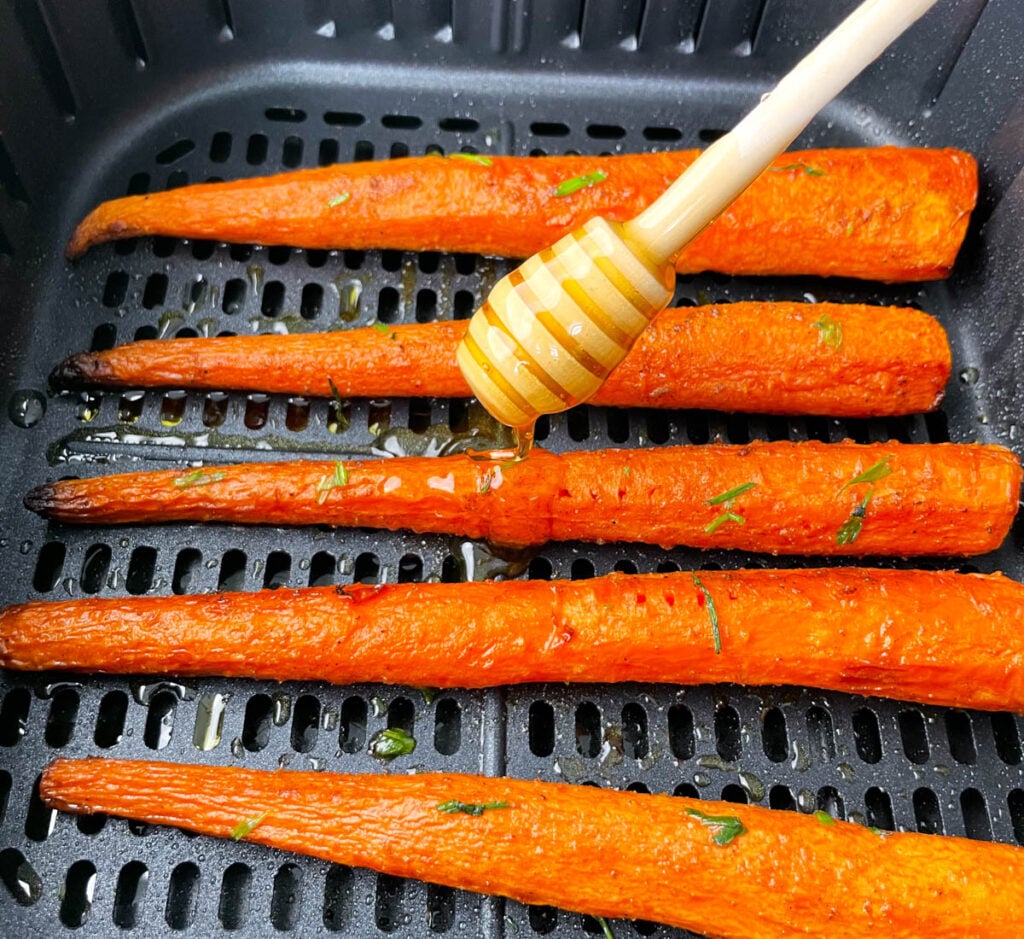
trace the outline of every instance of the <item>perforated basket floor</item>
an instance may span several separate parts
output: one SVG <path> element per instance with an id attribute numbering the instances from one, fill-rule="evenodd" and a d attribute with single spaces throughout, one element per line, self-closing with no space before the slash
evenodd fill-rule
<path id="1" fill-rule="evenodd" d="M 349 401 L 341 421 L 331 401 L 237 393 L 142 392 L 47 395 L 46 374 L 67 353 L 141 338 L 324 330 L 469 316 L 510 262 L 472 256 L 290 249 L 146 239 L 101 247 L 72 265 L 61 257 L 70 228 L 94 202 L 121 194 L 327 163 L 459 150 L 501 153 L 612 152 L 703 145 L 732 124 L 848 2 L 824 19 L 795 2 L 528 3 L 308 3 L 296 11 L 268 1 L 170 4 L 149 0 L 16 3 L 0 4 L 0 277 L 6 345 L 0 352 L 4 420 L 0 600 L 271 589 L 285 585 L 466 579 L 491 575 L 584 578 L 611 572 L 802 564 L 811 562 L 633 546 L 549 545 L 533 557 L 506 562 L 462 541 L 403 533 L 176 525 L 106 529 L 51 526 L 21 508 L 23 492 L 44 480 L 168 465 L 334 454 L 433 452 L 490 430 L 477 407 L 456 400 Z M 224 935 L 599 936 L 600 926 L 588 917 L 487 898 L 117 819 L 58 817 L 38 801 L 38 775 L 52 757 L 95 754 L 262 767 L 397 772 L 446 769 L 757 802 L 783 811 L 825 811 L 879 827 L 1024 843 L 1021 719 L 794 689 L 539 686 L 469 692 L 242 681 L 159 681 L 5 673 L 0 680 L 0 914 L 5 936 Z M 738 279 L 713 275 L 679 278 L 676 303 L 763 298 L 903 303 L 934 311 L 949 330 L 957 365 L 944 410 L 928 417 L 864 422 L 583 407 L 542 422 L 537 437 L 552 450 L 780 439 L 1003 442 L 1019 450 L 1024 191 L 1020 134 L 1022 3 L 947 2 L 810 128 L 800 144 L 920 143 L 966 147 L 982 159 L 983 196 L 955 276 L 949 283 L 892 287 L 846 281 Z M 405 727 L 419 741 L 414 755 L 382 768 L 367 752 L 368 737 L 385 726 Z M 1020 523 L 1000 552 L 959 567 L 1024 575 Z M 657 924 L 612 922 L 615 937 L 682 935 Z"/>

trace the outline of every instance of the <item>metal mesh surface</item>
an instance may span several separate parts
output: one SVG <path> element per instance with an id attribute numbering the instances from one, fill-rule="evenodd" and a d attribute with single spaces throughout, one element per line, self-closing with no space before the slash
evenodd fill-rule
<path id="1" fill-rule="evenodd" d="M 490 258 L 394 252 L 313 251 L 153 239 L 102 246 L 72 265 L 59 256 L 71 224 L 101 198 L 332 162 L 462 150 L 499 153 L 614 152 L 703 145 L 735 121 L 793 56 L 787 37 L 803 43 L 826 28 L 788 3 L 556 3 L 545 14 L 527 4 L 424 4 L 415 14 L 383 4 L 308 4 L 293 23 L 264 3 L 188 5 L 176 18 L 161 3 L 89 3 L 92 24 L 77 41 L 50 3 L 7 3 L 0 16 L 14 38 L 0 88 L 22 88 L 0 120 L 0 281 L 7 291 L 5 363 L 0 602 L 436 579 L 454 581 L 493 574 L 579 579 L 611 572 L 822 563 L 625 545 L 551 544 L 516 567 L 458 539 L 402 533 L 178 525 L 106 529 L 51 526 L 20 507 L 23 493 L 44 480 L 190 463 L 423 452 L 490 428 L 477 407 L 458 400 L 352 400 L 340 421 L 330 400 L 224 392 L 98 392 L 48 396 L 45 375 L 66 353 L 144 338 L 345 329 L 362 325 L 467 317 L 511 264 Z M 1024 844 L 1024 778 L 1020 718 L 785 688 L 544 685 L 430 696 L 409 688 L 215 680 L 163 681 L 3 673 L 0 686 L 0 918 L 16 935 L 377 935 L 600 936 L 592 918 L 484 897 L 115 819 L 58 816 L 42 807 L 36 789 L 41 770 L 52 757 L 96 754 L 207 763 L 352 771 L 454 770 L 756 802 L 782 811 L 825 811 L 884 829 L 917 830 Z M 956 278 L 947 285 L 884 286 L 839 280 L 679 277 L 675 303 L 775 298 L 911 304 L 936 313 L 950 332 L 956 366 L 944 411 L 934 415 L 871 422 L 584 407 L 541 421 L 537 439 L 554 450 L 777 439 L 942 441 L 1015 440 L 1019 346 L 1000 344 L 998 327 L 1020 323 L 1019 263 L 994 276 L 986 260 L 1022 239 L 1020 161 L 997 147 L 1010 103 L 988 101 L 984 134 L 951 113 L 982 43 L 1002 51 L 1009 3 L 939 5 L 947 21 L 925 53 L 934 70 L 922 83 L 900 49 L 812 127 L 801 143 L 840 145 L 922 141 L 988 153 L 981 207 Z M 419 741 L 415 754 L 383 768 L 366 752 L 369 736 L 387 726 L 403 726 Z M 82 160 L 27 141 L 25 100 L 35 103 L 43 137 L 56 113 L 66 127 L 49 140 L 80 139 Z M 1020 523 L 1002 550 L 961 568 L 1022 574 Z M 87 74 L 85 41 L 111 54 L 108 85 Z M 616 937 L 683 935 L 656 924 L 614 922 Z M 191 75 L 173 58 L 192 51 L 198 64 Z M 292 38 L 293 48 L 269 42 L 272 28 Z M 113 86 L 135 69 L 140 88 Z"/>

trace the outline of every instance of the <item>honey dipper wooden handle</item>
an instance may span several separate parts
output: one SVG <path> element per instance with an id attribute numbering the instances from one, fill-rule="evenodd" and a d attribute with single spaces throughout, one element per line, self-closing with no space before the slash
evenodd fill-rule
<path id="1" fill-rule="evenodd" d="M 933 0 L 866 0 L 795 66 L 733 130 L 710 146 L 664 194 L 638 216 L 624 226 L 626 235 L 658 262 L 668 261 L 723 211 L 760 175 L 774 158 L 787 148 L 818 112 L 937 1 Z"/>

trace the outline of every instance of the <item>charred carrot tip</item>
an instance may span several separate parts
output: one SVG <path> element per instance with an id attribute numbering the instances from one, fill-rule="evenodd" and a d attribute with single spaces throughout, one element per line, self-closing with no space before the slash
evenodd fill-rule
<path id="1" fill-rule="evenodd" d="M 109 369 L 104 367 L 104 362 L 92 353 L 82 352 L 68 357 L 58 364 L 52 371 L 49 377 L 50 386 L 55 390 L 74 390 L 103 381 Z"/>
<path id="2" fill-rule="evenodd" d="M 56 502 L 56 489 L 54 484 L 47 483 L 38 486 L 29 491 L 24 497 L 23 502 L 25 508 L 47 519 Z"/>

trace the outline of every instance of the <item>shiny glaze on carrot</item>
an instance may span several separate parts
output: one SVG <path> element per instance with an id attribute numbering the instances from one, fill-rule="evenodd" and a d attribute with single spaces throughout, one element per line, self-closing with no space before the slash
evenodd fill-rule
<path id="1" fill-rule="evenodd" d="M 1024 904 L 1024 851 L 1017 847 L 952 837 L 879 832 L 854 824 L 753 806 L 544 782 L 450 774 L 354 775 L 95 759 L 53 761 L 41 777 L 40 792 L 45 803 L 61 810 L 99 812 L 179 827 L 222 838 L 247 821 L 246 840 L 347 865 L 607 917 L 641 918 L 693 930 L 718 939 L 794 939 L 798 937 L 983 939 L 1012 935 Z M 732 832 L 744 831 L 722 846 L 713 839 L 722 830 L 700 816 L 733 818 Z M 493 805 L 476 816 L 438 808 L 453 801 L 469 806 Z"/>
<path id="2" fill-rule="evenodd" d="M 487 157 L 488 165 L 463 159 L 418 157 L 330 166 L 253 179 L 195 185 L 102 203 L 77 227 L 66 252 L 74 258 L 98 242 L 147 234 L 312 248 L 391 248 L 417 251 L 434 250 L 526 257 L 542 250 L 595 215 L 625 222 L 651 203 L 695 158 L 698 151 L 611 156 Z M 835 275 L 890 281 L 933 279 L 949 274 L 978 194 L 975 159 L 961 151 L 882 147 L 861 149 L 799 151 L 784 154 L 715 222 L 680 254 L 676 265 L 679 272 L 714 270 L 732 274 Z M 557 197 L 559 183 L 600 171 L 608 175 L 604 182 Z"/>
<path id="3" fill-rule="evenodd" d="M 863 305 L 743 302 L 662 311 L 591 401 L 595 406 L 693 408 L 785 414 L 817 414 L 850 417 L 897 415 L 933 410 L 941 401 L 952 365 L 946 333 L 934 318 L 915 309 Z M 80 353 L 59 364 L 51 379 L 56 386 L 178 387 L 219 390 L 230 389 L 327 396 L 334 389 L 344 397 L 467 397 L 471 392 L 455 361 L 455 352 L 468 323 L 459 321 L 307 334 L 140 341 L 104 351 Z"/>
<path id="4" fill-rule="evenodd" d="M 324 680 L 339 684 L 379 682 L 432 687 L 484 687 L 529 682 L 619 682 L 787 684 L 951 706 L 1024 712 L 1024 587 L 1000 575 L 971 575 L 943 572 L 835 568 L 831 569 L 710 571 L 647 575 L 616 574 L 584 581 L 512 581 L 498 583 L 363 585 L 194 596 L 103 598 L 28 603 L 0 611 L 0 665 L 11 669 L 246 677 L 277 680 Z"/>
<path id="5" fill-rule="evenodd" d="M 1017 509 L 1022 471 L 1016 455 L 1003 447 L 953 444 L 827 444 L 811 441 L 672 447 L 644 450 L 599 450 L 554 454 L 539 450 L 518 464 L 479 462 L 466 456 L 416 457 L 346 462 L 279 462 L 113 475 L 43 484 L 25 496 L 26 507 L 58 522 L 102 524 L 202 521 L 284 525 L 323 524 L 458 534 L 512 546 L 541 544 L 550 540 L 633 541 L 669 546 L 682 544 L 784 554 L 853 555 L 969 555 L 994 550 L 1004 540 Z M 837 535 L 859 510 L 864 513 L 860 535 L 843 545 Z M 875 483 L 846 484 L 880 463 L 890 472 Z M 728 506 L 708 501 L 749 482 L 756 485 Z M 711 526 L 727 510 L 744 519 Z M 332 485 L 336 474 L 345 478 L 342 485 Z"/>

